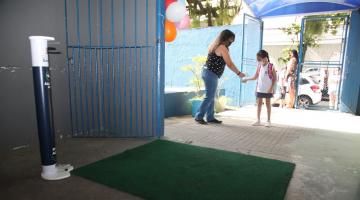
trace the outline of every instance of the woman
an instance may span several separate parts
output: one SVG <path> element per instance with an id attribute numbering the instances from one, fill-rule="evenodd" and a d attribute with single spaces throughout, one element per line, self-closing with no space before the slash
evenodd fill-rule
<path id="1" fill-rule="evenodd" d="M 231 60 L 229 53 L 229 46 L 233 43 L 235 39 L 235 35 L 232 31 L 228 30 L 223 30 L 209 47 L 207 60 L 202 72 L 202 77 L 204 81 L 205 85 L 205 97 L 195 117 L 195 121 L 200 124 L 215 123 L 219 124 L 223 121 L 217 120 L 214 116 L 214 108 L 216 89 L 217 91 L 218 80 L 222 75 L 225 69 L 226 64 L 235 74 L 241 78 L 245 76 L 242 72 L 241 73 Z M 206 113 L 206 121 L 203 119 Z"/>
<path id="2" fill-rule="evenodd" d="M 289 99 L 287 105 L 288 108 L 294 108 L 295 100 L 295 83 L 297 76 L 296 78 L 296 73 L 298 62 L 298 54 L 296 50 L 291 50 L 290 53 L 290 60 L 287 65 L 286 71 L 286 75 L 289 85 L 288 84 L 289 90 Z"/>

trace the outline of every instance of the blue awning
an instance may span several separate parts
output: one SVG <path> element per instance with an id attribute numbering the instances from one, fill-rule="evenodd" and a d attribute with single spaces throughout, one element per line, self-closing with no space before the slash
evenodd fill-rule
<path id="1" fill-rule="evenodd" d="M 329 12 L 347 10 L 351 10 L 355 9 L 360 8 L 360 0 L 245 0 L 245 1 L 253 12 L 256 17 L 260 18 L 272 16 L 288 15 L 313 13 L 322 12 Z"/>

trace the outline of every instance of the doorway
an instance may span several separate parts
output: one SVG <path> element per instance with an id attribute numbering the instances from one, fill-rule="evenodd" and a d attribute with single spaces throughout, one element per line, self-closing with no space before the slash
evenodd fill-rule
<path id="1" fill-rule="evenodd" d="M 297 78 L 295 86 L 296 92 L 295 107 L 300 109 L 321 110 L 339 110 L 339 101 L 343 67 L 344 63 L 344 55 L 348 29 L 348 24 L 349 18 L 347 14 L 335 14 L 337 15 L 315 16 L 310 16 L 302 18 L 300 37 L 300 43 L 299 62 L 297 70 Z"/>

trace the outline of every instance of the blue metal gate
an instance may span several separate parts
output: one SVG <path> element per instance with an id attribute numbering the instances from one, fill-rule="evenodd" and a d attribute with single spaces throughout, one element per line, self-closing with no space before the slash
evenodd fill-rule
<path id="1" fill-rule="evenodd" d="M 65 0 L 65 19 L 67 56 L 72 132 L 73 137 L 155 137 L 162 136 L 164 131 L 164 125 L 163 121 L 164 115 L 163 107 L 164 103 L 164 48 L 163 27 L 164 5 L 163 0 Z"/>
<path id="2" fill-rule="evenodd" d="M 263 22 L 259 19 L 253 17 L 246 14 L 244 14 L 243 23 L 242 46 L 242 54 L 241 67 L 241 71 L 246 72 L 248 76 L 252 76 L 256 71 L 257 67 L 256 54 L 262 48 L 263 28 Z M 256 102 L 255 92 L 256 82 L 249 82 L 245 84 L 241 84 L 240 91 L 240 100 L 239 106 L 254 105 Z"/>
<path id="3" fill-rule="evenodd" d="M 344 68 L 343 73 L 343 83 L 341 88 L 340 105 L 340 111 L 345 112 L 353 113 L 360 116 L 360 81 L 359 77 L 360 71 L 360 63 L 359 50 L 358 52 L 360 41 L 360 13 L 357 11 L 352 11 L 351 15 L 349 31 L 349 35 L 346 50 L 346 55 Z"/>

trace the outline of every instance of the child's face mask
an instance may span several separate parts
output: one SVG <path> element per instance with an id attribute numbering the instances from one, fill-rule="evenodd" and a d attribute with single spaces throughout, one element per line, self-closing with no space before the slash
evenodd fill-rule
<path id="1" fill-rule="evenodd" d="M 266 59 L 262 59 L 258 61 L 261 66 L 265 66 L 267 63 Z"/>

